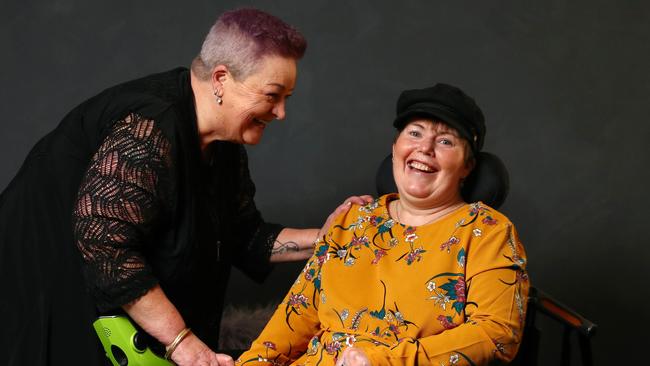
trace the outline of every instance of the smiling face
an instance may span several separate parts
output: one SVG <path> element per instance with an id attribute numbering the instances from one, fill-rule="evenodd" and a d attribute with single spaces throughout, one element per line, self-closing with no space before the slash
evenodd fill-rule
<path id="1" fill-rule="evenodd" d="M 467 142 L 461 138 L 456 130 L 440 122 L 436 122 L 423 118 L 413 118 L 400 133 L 393 145 L 393 173 L 398 190 L 401 199 L 413 206 L 421 208 L 432 208 L 455 204 L 463 200 L 460 195 L 460 181 L 470 173 L 473 164 L 466 162 Z"/>
<path id="2" fill-rule="evenodd" d="M 256 72 L 241 81 L 237 81 L 229 74 L 219 80 L 221 86 L 223 102 L 219 107 L 221 119 L 220 139 L 247 144 L 256 144 L 260 141 L 266 126 L 274 119 L 283 120 L 286 115 L 285 107 L 287 99 L 292 93 L 295 86 L 296 76 L 296 63 L 294 59 L 277 56 L 267 56 L 262 59 Z"/>

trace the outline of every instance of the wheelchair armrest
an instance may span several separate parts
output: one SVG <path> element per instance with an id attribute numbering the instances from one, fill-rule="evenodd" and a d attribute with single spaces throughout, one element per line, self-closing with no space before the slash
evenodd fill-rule
<path id="1" fill-rule="evenodd" d="M 530 293 L 530 300 L 537 310 L 576 330 L 581 334 L 588 338 L 594 335 L 598 326 L 591 321 L 585 318 L 581 315 L 567 306 L 561 303 L 542 291 L 532 286 Z"/>

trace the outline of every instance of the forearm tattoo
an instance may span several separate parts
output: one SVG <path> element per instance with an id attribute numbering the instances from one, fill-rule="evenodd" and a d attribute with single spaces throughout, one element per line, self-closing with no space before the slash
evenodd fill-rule
<path id="1" fill-rule="evenodd" d="M 292 241 L 289 241 L 284 243 L 276 240 L 274 244 L 273 248 L 271 252 L 272 255 L 281 254 L 289 252 L 296 252 L 300 251 L 300 249 L 297 243 Z"/>

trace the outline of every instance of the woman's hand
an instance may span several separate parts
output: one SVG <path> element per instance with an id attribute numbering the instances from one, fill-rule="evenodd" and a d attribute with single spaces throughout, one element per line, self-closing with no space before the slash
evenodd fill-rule
<path id="1" fill-rule="evenodd" d="M 190 334 L 180 343 L 171 355 L 171 359 L 179 366 L 234 366 L 233 358 L 227 355 L 215 353 L 196 336 L 194 334 Z"/>
<path id="2" fill-rule="evenodd" d="M 316 239 L 321 239 L 329 229 L 334 219 L 339 215 L 349 210 L 351 203 L 362 205 L 372 202 L 373 198 L 367 194 L 362 196 L 353 196 L 348 198 L 329 215 L 324 225 L 319 229 L 314 228 L 306 229 L 300 229 L 284 228 L 277 237 L 274 243 L 271 253 L 270 261 L 274 263 L 280 262 L 306 260 L 313 254 L 314 247 Z"/>
<path id="3" fill-rule="evenodd" d="M 144 295 L 136 300 L 123 306 L 128 315 L 148 333 L 162 343 L 169 346 L 182 329 L 187 327 L 180 314 L 164 293 L 160 285 L 156 285 Z M 172 352 L 170 357 L 178 366 L 233 366 L 234 362 L 230 356 L 215 353 L 195 335 L 190 332 L 180 342 Z"/>
<path id="4" fill-rule="evenodd" d="M 348 198 L 329 215 L 324 224 L 319 231 L 317 239 L 320 239 L 326 234 L 335 218 L 341 214 L 348 211 L 352 203 L 360 205 L 364 205 L 373 202 L 373 197 L 369 195 L 364 195 L 360 196 L 352 196 Z"/>
<path id="5" fill-rule="evenodd" d="M 359 348 L 354 347 L 350 347 L 345 349 L 341 356 L 337 359 L 336 366 L 369 366 L 371 365 L 369 360 L 365 354 L 364 351 Z"/>

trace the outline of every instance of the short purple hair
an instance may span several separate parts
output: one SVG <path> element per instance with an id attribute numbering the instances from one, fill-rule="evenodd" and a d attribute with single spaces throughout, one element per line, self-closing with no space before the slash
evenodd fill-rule
<path id="1" fill-rule="evenodd" d="M 208 80 L 215 65 L 225 64 L 236 79 L 244 79 L 256 71 L 259 62 L 263 57 L 274 55 L 290 58 L 297 60 L 303 57 L 307 46 L 305 38 L 293 27 L 272 15 L 257 9 L 249 8 L 242 8 L 223 13 L 217 20 L 210 30 L 205 39 L 200 53 L 192 64 L 192 69 L 199 78 L 204 80 Z"/>

